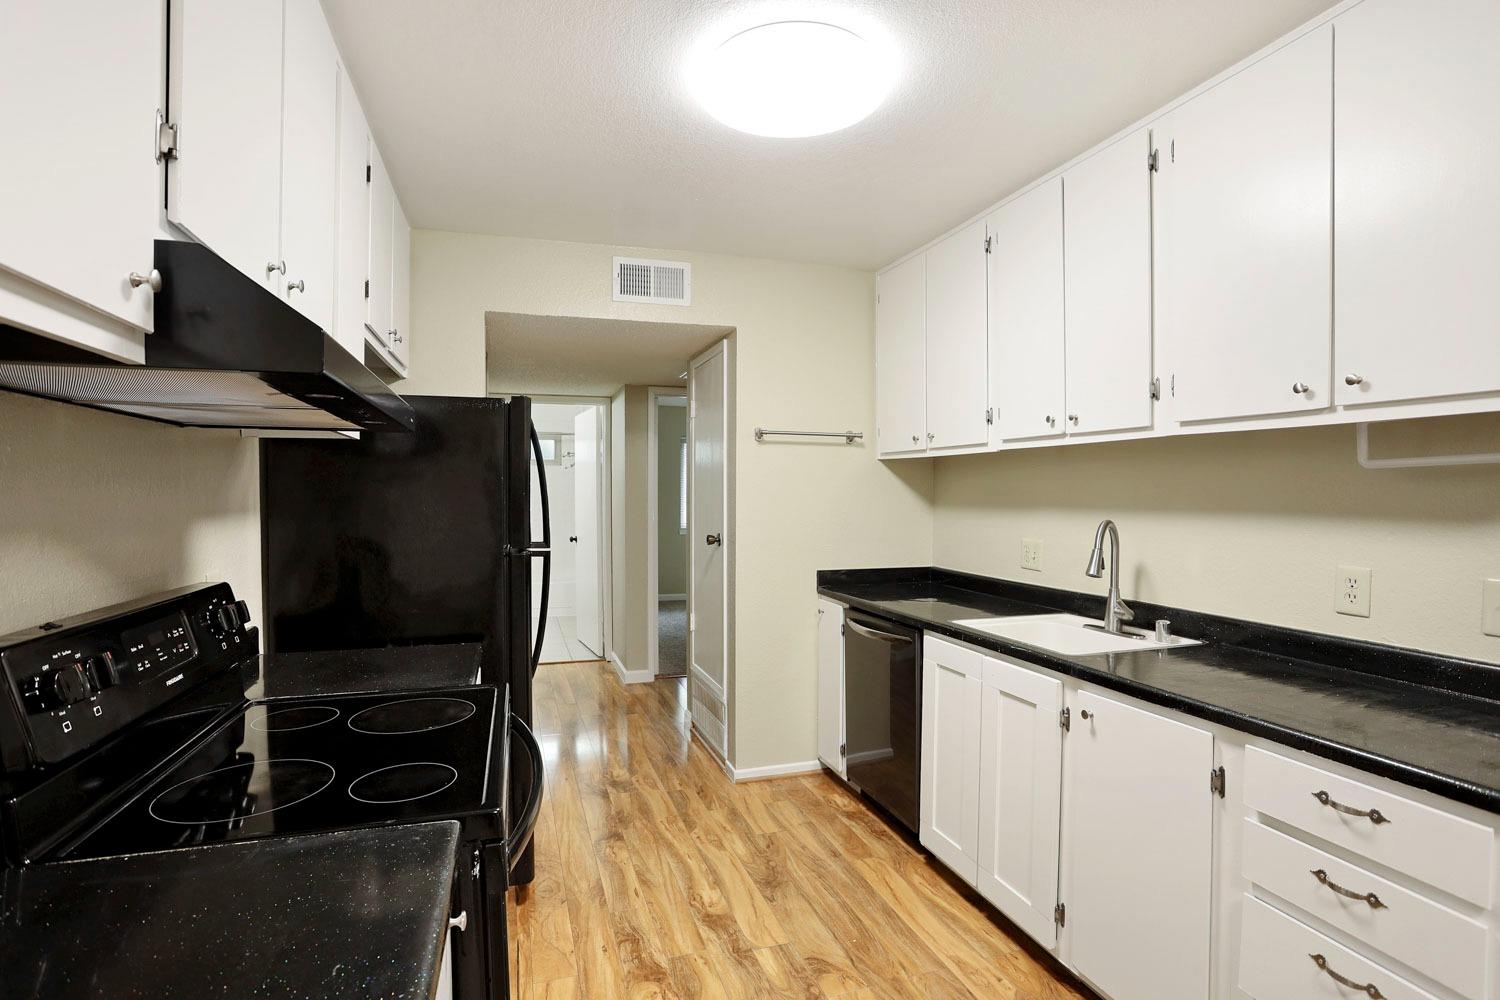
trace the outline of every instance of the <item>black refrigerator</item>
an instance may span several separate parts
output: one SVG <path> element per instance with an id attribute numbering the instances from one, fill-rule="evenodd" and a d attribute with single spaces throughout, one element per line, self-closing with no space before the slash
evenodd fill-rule
<path id="1" fill-rule="evenodd" d="M 511 709 L 530 726 L 532 719 L 532 677 L 541 651 L 551 567 L 545 469 L 528 399 L 409 396 L 416 422 L 413 433 L 366 433 L 359 439 L 263 439 L 260 453 L 265 645 L 267 654 L 378 648 L 399 663 L 403 646 L 425 657 L 445 647 L 468 654 L 478 648 L 479 681 L 510 689 Z M 533 636 L 531 564 L 541 559 L 539 615 Z M 534 538 L 530 490 L 535 464 L 542 518 Z M 530 882 L 530 851 L 514 873 L 516 882 Z"/>

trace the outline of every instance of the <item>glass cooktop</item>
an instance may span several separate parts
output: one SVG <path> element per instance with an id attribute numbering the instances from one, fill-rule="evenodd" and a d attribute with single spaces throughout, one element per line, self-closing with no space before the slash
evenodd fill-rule
<path id="1" fill-rule="evenodd" d="M 491 761 L 496 730 L 496 691 L 488 686 L 432 692 L 340 696 L 257 702 L 205 738 L 178 763 L 65 854 L 69 857 L 97 857 L 240 839 L 352 827 L 481 815 L 481 822 L 499 820 L 499 780 Z"/>

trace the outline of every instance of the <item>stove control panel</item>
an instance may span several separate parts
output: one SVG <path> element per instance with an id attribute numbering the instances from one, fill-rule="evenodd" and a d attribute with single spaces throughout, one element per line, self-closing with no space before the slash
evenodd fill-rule
<path id="1" fill-rule="evenodd" d="M 0 756 L 8 772 L 52 765 L 96 744 L 128 724 L 257 652 L 258 632 L 250 625 L 248 609 L 225 583 L 181 589 L 0 638 L 0 658 L 6 697 L 0 700 Z"/>

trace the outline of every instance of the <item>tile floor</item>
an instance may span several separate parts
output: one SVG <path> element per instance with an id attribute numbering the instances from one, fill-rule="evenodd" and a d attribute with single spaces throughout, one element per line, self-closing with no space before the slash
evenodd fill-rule
<path id="1" fill-rule="evenodd" d="M 549 616 L 543 643 L 541 662 L 545 663 L 568 662 L 598 659 L 602 651 L 593 651 L 577 638 L 575 617 L 569 616 Z"/>

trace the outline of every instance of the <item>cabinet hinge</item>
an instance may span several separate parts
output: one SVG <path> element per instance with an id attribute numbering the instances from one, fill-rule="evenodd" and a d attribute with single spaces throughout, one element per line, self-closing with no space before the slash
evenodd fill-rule
<path id="1" fill-rule="evenodd" d="M 1226 772 L 1224 767 L 1220 766 L 1211 770 L 1210 786 L 1211 792 L 1215 794 L 1221 799 L 1225 798 L 1226 792 Z"/>
<path id="2" fill-rule="evenodd" d="M 987 408 L 985 412 L 985 422 L 988 426 L 993 424 L 993 408 Z"/>
<path id="3" fill-rule="evenodd" d="M 1175 399 L 1175 373 L 1173 373 L 1170 378 L 1169 389 L 1171 394 Z"/>
<path id="4" fill-rule="evenodd" d="M 1064 927 L 1066 922 L 1066 910 L 1064 902 L 1058 902 L 1054 909 L 1054 919 L 1056 924 L 1060 927 Z"/>
<path id="5" fill-rule="evenodd" d="M 689 614 L 689 624 L 688 622 L 689 631 L 691 632 L 696 630 L 696 616 L 695 612 Z"/>
<path id="6" fill-rule="evenodd" d="M 178 128 L 176 124 L 167 122 L 161 110 L 156 111 L 156 163 L 165 160 L 174 160 L 178 158 Z"/>
<path id="7" fill-rule="evenodd" d="M 841 624 L 840 629 L 840 635 L 846 635 L 846 626 L 843 624 Z"/>
<path id="8" fill-rule="evenodd" d="M 367 163 L 366 170 L 366 174 L 365 178 L 367 183 L 371 183 L 372 179 L 372 168 L 371 164 Z"/>
<path id="9" fill-rule="evenodd" d="M 1059 726 L 1065 732 L 1070 731 L 1071 725 L 1071 713 L 1069 708 L 1063 707 L 1059 714 Z"/>
<path id="10" fill-rule="evenodd" d="M 846 743 L 841 743 L 839 750 L 840 757 L 843 758 L 847 756 L 847 747 Z"/>
<path id="11" fill-rule="evenodd" d="M 989 255 L 992 251 L 992 246 L 993 236 L 986 236 L 984 243 L 984 252 Z"/>
<path id="12" fill-rule="evenodd" d="M 369 300 L 370 294 L 370 282 L 368 278 L 364 282 L 363 290 L 364 298 Z"/>
<path id="13" fill-rule="evenodd" d="M 1150 380 L 1149 389 L 1149 395 L 1152 400 L 1160 400 L 1161 396 L 1161 386 L 1159 377 L 1155 377 Z"/>
<path id="14" fill-rule="evenodd" d="M 1159 150 L 1153 148 L 1148 155 L 1147 163 L 1149 172 L 1156 173 L 1159 169 Z"/>

